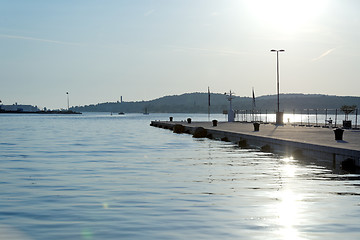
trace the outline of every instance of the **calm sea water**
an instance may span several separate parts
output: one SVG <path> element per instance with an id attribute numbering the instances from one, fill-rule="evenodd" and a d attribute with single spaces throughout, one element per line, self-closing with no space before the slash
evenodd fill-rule
<path id="1" fill-rule="evenodd" d="M 339 174 L 316 164 L 260 152 L 256 150 L 243 150 L 229 143 L 204 139 L 194 139 L 188 134 L 175 134 L 170 131 L 149 126 L 150 120 L 167 120 L 170 114 L 127 114 L 123 116 L 97 113 L 70 116 L 42 115 L 0 115 L 0 239 L 195 239 L 360 239 L 360 175 Z M 172 114 L 175 120 L 190 118 L 194 120 L 207 120 L 207 115 L 192 115 Z M 218 115 L 219 121 L 225 117 Z"/>

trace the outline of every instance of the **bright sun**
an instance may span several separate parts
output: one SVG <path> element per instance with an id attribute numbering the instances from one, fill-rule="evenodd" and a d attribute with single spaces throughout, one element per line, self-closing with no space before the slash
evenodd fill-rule
<path id="1" fill-rule="evenodd" d="M 326 6 L 326 0 L 260 0 L 252 0 L 250 1 L 246 1 L 246 3 L 252 15 L 253 15 L 263 23 L 279 30 L 284 31 L 291 32 L 295 31 L 304 25 L 311 22 L 317 16 L 323 11 Z"/>

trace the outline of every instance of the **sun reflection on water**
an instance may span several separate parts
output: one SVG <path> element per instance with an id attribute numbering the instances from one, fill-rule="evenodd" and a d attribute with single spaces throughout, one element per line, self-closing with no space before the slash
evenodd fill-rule
<path id="1" fill-rule="evenodd" d="M 292 164 L 294 161 L 292 157 L 288 157 L 281 160 L 285 163 L 284 164 L 281 168 L 281 175 L 287 177 L 295 177 L 296 167 L 296 165 Z"/>
<path id="2" fill-rule="evenodd" d="M 296 185 L 292 183 L 296 182 L 296 175 L 297 167 L 292 158 L 282 158 L 283 165 L 279 168 L 280 174 L 282 180 L 281 187 L 278 192 L 276 198 L 278 202 L 276 209 L 278 216 L 278 223 L 280 227 L 279 231 L 283 239 L 302 239 L 299 235 L 297 227 L 300 223 L 299 222 L 300 215 L 299 212 L 302 204 L 301 200 L 301 195 L 296 192 Z"/>
<path id="3" fill-rule="evenodd" d="M 289 190 L 286 190 L 281 192 L 279 198 L 280 202 L 277 209 L 279 216 L 279 224 L 281 228 L 280 232 L 284 239 L 300 239 L 296 227 L 299 223 L 298 218 L 298 211 L 300 203 L 299 198 L 293 191 Z"/>

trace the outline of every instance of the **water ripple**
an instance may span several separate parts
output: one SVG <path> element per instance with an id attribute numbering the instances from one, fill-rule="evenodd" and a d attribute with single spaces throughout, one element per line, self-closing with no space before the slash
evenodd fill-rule
<path id="1" fill-rule="evenodd" d="M 8 116 L 1 126 L 2 138 L 0 145 L 0 233 L 4 236 L 17 235 L 19 239 L 217 239 L 335 239 L 340 238 L 357 239 L 360 232 L 359 217 L 360 174 L 339 174 L 325 167 L 314 164 L 308 164 L 296 159 L 284 159 L 279 156 L 252 149 L 241 149 L 230 143 L 204 139 L 199 141 L 186 134 L 174 134 L 170 131 L 153 128 L 148 126 L 152 116 L 128 115 L 120 117 L 101 114 L 85 114 L 81 116 Z M 157 115 L 154 119 L 162 117 L 168 119 L 168 115 Z M 180 115 L 184 120 L 188 116 Z"/>

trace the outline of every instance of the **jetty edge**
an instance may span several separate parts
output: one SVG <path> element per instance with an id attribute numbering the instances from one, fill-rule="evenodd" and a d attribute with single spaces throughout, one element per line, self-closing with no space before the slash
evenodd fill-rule
<path id="1" fill-rule="evenodd" d="M 173 130 L 175 126 L 183 126 L 182 132 L 194 135 L 196 129 L 201 128 L 206 130 L 208 138 L 232 142 L 242 147 L 260 148 L 264 151 L 282 154 L 298 158 L 311 159 L 333 169 L 339 170 L 346 169 L 360 168 L 360 130 L 345 129 L 343 140 L 335 140 L 334 128 L 323 128 L 303 127 L 287 125 L 260 124 L 255 132 L 255 127 L 252 123 L 232 122 L 216 122 L 216 124 L 209 122 L 169 121 L 151 121 L 150 126 Z"/>

